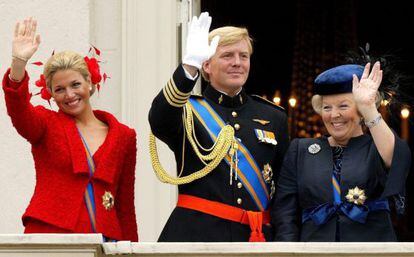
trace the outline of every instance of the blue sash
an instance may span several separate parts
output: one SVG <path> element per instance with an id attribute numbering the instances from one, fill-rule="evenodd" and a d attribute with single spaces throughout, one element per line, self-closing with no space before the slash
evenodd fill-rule
<path id="1" fill-rule="evenodd" d="M 305 209 L 302 213 L 302 224 L 311 219 L 317 226 L 325 224 L 328 221 L 338 212 L 341 212 L 345 215 L 350 219 L 357 222 L 364 224 L 370 211 L 374 211 L 385 210 L 389 211 L 389 204 L 388 200 L 384 199 L 382 200 L 378 200 L 370 201 L 363 205 L 356 205 L 352 203 L 348 202 L 332 203 L 328 203 L 322 204 L 314 208 Z"/>
<path id="2" fill-rule="evenodd" d="M 96 227 L 96 210 L 93 187 L 91 182 L 89 182 L 86 189 L 84 194 L 84 198 L 88 212 L 92 228 L 92 230 L 95 234 L 97 232 Z M 95 166 L 94 161 L 86 142 L 83 137 L 79 130 L 79 134 L 82 140 L 83 144 L 85 148 L 86 155 L 89 169 L 89 178 L 93 178 L 92 177 L 95 171 Z"/>
<path id="3" fill-rule="evenodd" d="M 93 233 L 97 233 L 96 224 L 96 209 L 94 196 L 94 192 L 92 182 L 89 182 L 86 189 L 84 194 L 84 198 L 88 213 L 90 220 Z M 89 178 L 93 178 L 92 177 L 95 171 L 95 165 L 92 154 L 91 153 L 86 142 L 83 137 L 80 131 L 78 130 L 80 136 L 84 146 L 86 154 L 89 170 Z M 104 242 L 116 242 L 116 240 L 110 239 L 106 237 L 103 234 L 103 238 Z"/>
<path id="4" fill-rule="evenodd" d="M 263 211 L 267 209 L 270 199 L 269 192 L 258 165 L 249 151 L 241 142 L 238 142 L 239 146 L 237 153 L 238 160 L 237 173 L 242 183 L 245 187 L 256 204 L 259 210 Z M 221 118 L 213 109 L 206 100 L 190 98 L 189 102 L 192 108 L 194 114 L 207 131 L 211 139 L 215 141 L 220 131 L 226 124 Z M 230 157 L 228 154 L 225 159 L 226 163 L 230 166 Z"/>

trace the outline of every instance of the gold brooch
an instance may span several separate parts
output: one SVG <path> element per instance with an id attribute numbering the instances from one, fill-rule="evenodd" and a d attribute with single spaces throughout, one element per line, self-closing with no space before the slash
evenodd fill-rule
<path id="1" fill-rule="evenodd" d="M 113 208 L 114 204 L 114 198 L 110 191 L 105 191 L 104 195 L 102 197 L 102 203 L 106 210 L 108 211 Z"/>
<path id="2" fill-rule="evenodd" d="M 365 201 L 367 198 L 365 195 L 365 194 L 364 190 L 360 189 L 357 187 L 348 190 L 348 195 L 347 193 L 346 198 L 348 201 L 357 205 L 363 205 Z"/>

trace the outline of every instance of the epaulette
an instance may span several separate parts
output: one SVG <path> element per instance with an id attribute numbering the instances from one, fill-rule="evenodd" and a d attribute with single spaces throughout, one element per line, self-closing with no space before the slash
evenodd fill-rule
<path id="1" fill-rule="evenodd" d="M 278 109 L 284 112 L 286 112 L 286 110 L 282 107 L 258 95 L 249 95 L 256 100 L 260 101 L 261 102 L 265 103 L 277 108 Z"/>

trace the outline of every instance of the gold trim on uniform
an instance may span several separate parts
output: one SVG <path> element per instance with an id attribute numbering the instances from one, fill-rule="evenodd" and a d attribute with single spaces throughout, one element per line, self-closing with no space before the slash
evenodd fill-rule
<path id="1" fill-rule="evenodd" d="M 176 86 L 172 78 L 167 82 L 167 84 L 163 89 L 163 93 L 165 97 L 169 104 L 175 107 L 180 107 L 184 106 L 191 94 L 191 92 L 187 93 L 184 93 L 179 90 Z"/>
<path id="2" fill-rule="evenodd" d="M 114 204 L 114 200 L 115 201 L 113 196 L 110 191 L 105 191 L 105 192 L 102 197 L 102 203 L 105 209 L 108 211 L 113 208 Z"/>
<path id="3" fill-rule="evenodd" d="M 178 104 L 174 102 L 171 100 L 171 96 L 167 95 L 169 94 L 167 93 L 165 88 L 164 87 L 162 91 L 164 96 L 169 104 L 172 106 L 180 108 L 186 104 Z"/>
<path id="4" fill-rule="evenodd" d="M 191 94 L 191 92 L 185 93 L 181 92 L 176 86 L 173 80 L 171 79 L 170 79 L 167 84 L 172 92 L 175 98 L 179 99 L 180 100 L 187 100 Z"/>

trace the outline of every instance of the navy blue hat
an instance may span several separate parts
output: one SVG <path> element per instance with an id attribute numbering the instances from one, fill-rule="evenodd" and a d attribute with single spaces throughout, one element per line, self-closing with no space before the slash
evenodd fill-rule
<path id="1" fill-rule="evenodd" d="M 353 74 L 354 74 L 360 79 L 362 75 L 364 70 L 364 66 L 353 64 L 348 64 L 335 67 L 325 71 L 319 75 L 317 77 L 314 82 L 314 94 L 323 95 L 346 93 L 352 92 L 352 88 Z"/>

